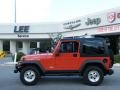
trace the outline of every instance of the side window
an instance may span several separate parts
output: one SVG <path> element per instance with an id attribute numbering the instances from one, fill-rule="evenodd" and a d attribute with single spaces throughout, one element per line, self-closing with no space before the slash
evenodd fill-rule
<path id="1" fill-rule="evenodd" d="M 69 53 L 78 52 L 78 47 L 79 43 L 77 42 L 62 42 L 60 48 L 60 52 L 65 53 Z"/>
<path id="2" fill-rule="evenodd" d="M 105 51 L 104 44 L 102 41 L 98 40 L 85 40 L 82 46 L 83 48 L 82 49 L 82 53 L 85 55 L 92 56 L 99 55 L 97 56 L 102 55 L 106 52 L 103 51 Z"/>

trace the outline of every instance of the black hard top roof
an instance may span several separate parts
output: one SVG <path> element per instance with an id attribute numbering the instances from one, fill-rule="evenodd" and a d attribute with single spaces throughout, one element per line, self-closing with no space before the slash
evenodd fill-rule
<path id="1" fill-rule="evenodd" d="M 78 40 L 82 41 L 87 40 L 102 40 L 103 42 L 104 38 L 98 37 L 94 37 L 86 38 L 82 37 L 78 38 L 74 37 L 66 37 L 68 38 L 64 38 L 60 40 Z"/>

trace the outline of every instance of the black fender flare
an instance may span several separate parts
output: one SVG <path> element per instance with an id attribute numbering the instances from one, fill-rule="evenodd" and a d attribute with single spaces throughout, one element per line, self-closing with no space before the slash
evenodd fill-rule
<path id="1" fill-rule="evenodd" d="M 106 68 L 104 63 L 100 60 L 86 60 L 82 65 L 81 67 L 80 65 L 80 71 L 82 75 L 83 73 L 88 66 L 97 66 L 101 68 L 103 71 L 105 75 L 106 71 L 105 73 L 106 69 Z"/>
<path id="2" fill-rule="evenodd" d="M 43 73 L 44 75 L 44 71 L 45 71 L 42 65 L 41 63 L 40 65 L 40 62 L 36 60 L 32 61 L 23 61 L 21 64 L 21 68 L 25 67 L 26 66 L 32 65 L 36 67 L 42 75 Z"/>

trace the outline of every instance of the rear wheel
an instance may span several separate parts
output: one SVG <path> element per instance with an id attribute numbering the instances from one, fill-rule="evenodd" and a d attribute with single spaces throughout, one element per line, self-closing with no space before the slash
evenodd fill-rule
<path id="1" fill-rule="evenodd" d="M 37 84 L 37 83 L 39 80 L 39 72 L 36 67 L 32 66 L 27 66 L 23 68 L 20 73 L 20 79 L 23 84 L 28 85 L 33 85 Z"/>
<path id="2" fill-rule="evenodd" d="M 104 76 L 103 72 L 100 68 L 95 66 L 90 66 L 92 67 L 88 67 L 85 71 L 83 75 L 83 79 L 86 84 L 94 86 L 101 84 L 103 80 Z"/>

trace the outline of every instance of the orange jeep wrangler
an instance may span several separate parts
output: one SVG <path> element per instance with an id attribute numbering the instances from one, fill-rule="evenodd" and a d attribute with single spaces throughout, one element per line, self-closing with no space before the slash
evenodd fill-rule
<path id="1" fill-rule="evenodd" d="M 14 71 L 15 73 L 20 72 L 20 79 L 24 85 L 34 85 L 38 82 L 40 77 L 43 76 L 56 75 L 61 76 L 66 75 L 64 76 L 74 75 L 78 75 L 83 77 L 83 80 L 86 84 L 94 86 L 97 85 L 101 84 L 103 80 L 105 75 L 112 75 L 113 73 L 112 67 L 114 62 L 113 55 L 111 51 L 108 47 L 106 42 L 107 41 L 102 38 L 66 38 L 59 40 L 52 53 L 45 53 L 33 55 L 27 55 L 23 56 L 19 62 L 15 65 L 15 69 Z"/>

